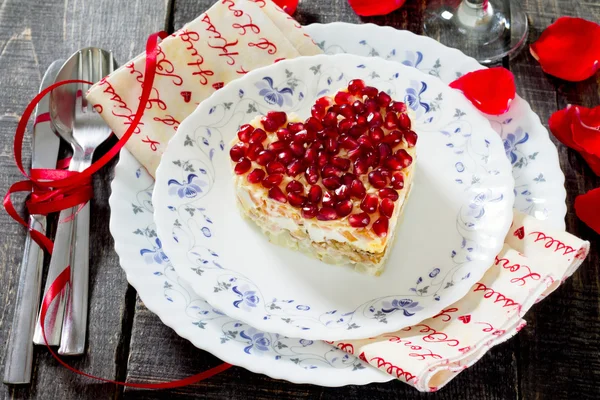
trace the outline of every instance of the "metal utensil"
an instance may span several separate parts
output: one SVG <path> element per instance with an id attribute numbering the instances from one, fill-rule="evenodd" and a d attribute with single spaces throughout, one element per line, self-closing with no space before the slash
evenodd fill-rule
<path id="1" fill-rule="evenodd" d="M 26 384 L 30 382 L 31 378 L 33 355 L 33 345 L 32 340 L 39 303 L 43 262 L 43 251 L 27 234 L 18 284 L 14 315 L 9 335 L 3 381 L 8 384 Z M 46 97 L 38 103 L 36 110 L 36 122 L 33 129 L 32 162 L 32 168 L 55 168 L 58 155 L 60 141 L 52 129 L 48 113 L 49 99 Z M 57 60 L 50 65 L 43 77 L 40 88 L 40 92 L 54 82 L 63 60 Z M 41 215 L 29 215 L 29 228 L 45 233 L 46 227 L 46 217 Z"/>

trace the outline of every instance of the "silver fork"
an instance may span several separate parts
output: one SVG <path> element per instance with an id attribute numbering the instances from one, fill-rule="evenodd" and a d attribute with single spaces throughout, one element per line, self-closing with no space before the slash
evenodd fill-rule
<path id="1" fill-rule="evenodd" d="M 79 211 L 75 208 L 61 212 L 59 219 L 60 223 L 56 235 L 56 240 L 47 280 L 56 275 L 70 263 L 71 267 L 71 288 L 65 293 L 66 309 L 63 315 L 60 302 L 56 307 L 58 311 L 49 316 L 55 320 L 46 322 L 46 328 L 52 330 L 50 344 L 57 344 L 57 337 L 60 333 L 60 343 L 59 354 L 68 355 L 84 354 L 86 336 L 89 274 L 89 201 Z M 111 131 L 91 104 L 84 100 L 88 85 L 78 83 L 74 103 L 74 114 L 52 114 L 53 121 L 62 138 L 69 142 L 73 148 L 73 158 L 69 170 L 83 171 L 91 165 L 95 149 L 110 136 Z M 76 78 L 96 82 L 113 71 L 115 64 L 112 53 L 98 48 L 87 48 L 76 53 Z M 39 344 L 41 335 L 36 335 L 35 342 Z M 66 67 L 64 75 L 73 74 Z M 67 79 L 71 76 L 61 77 L 60 72 L 58 78 Z M 62 334 L 59 330 L 62 316 Z M 45 290 L 50 286 L 48 282 Z"/>

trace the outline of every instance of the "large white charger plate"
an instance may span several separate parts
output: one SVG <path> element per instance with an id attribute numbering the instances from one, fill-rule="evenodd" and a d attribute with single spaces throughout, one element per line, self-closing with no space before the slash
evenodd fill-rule
<path id="1" fill-rule="evenodd" d="M 437 78 L 407 66 L 380 58 L 339 54 L 295 58 L 253 71 L 227 85 L 202 102 L 194 112 L 182 122 L 163 155 L 158 170 L 152 199 L 158 236 L 178 275 L 191 284 L 194 291 L 223 312 L 258 329 L 293 337 L 324 340 L 357 339 L 395 331 L 430 317 L 461 298 L 486 271 L 503 245 L 506 233 L 512 221 L 514 199 L 512 169 L 501 140 L 489 123 L 461 93 L 450 88 Z M 348 268 L 332 266 L 298 252 L 271 244 L 254 224 L 242 218 L 237 207 L 228 149 L 239 126 L 270 110 L 293 112 L 304 118 L 310 115 L 310 108 L 320 96 L 333 94 L 357 78 L 390 94 L 392 98 L 405 101 L 413 113 L 413 128 L 419 135 L 416 173 L 411 196 L 384 272 L 381 277 L 366 276 Z"/>
<path id="2" fill-rule="evenodd" d="M 157 240 L 152 211 L 151 197 L 153 188 L 153 180 L 141 166 L 127 151 L 123 150 L 112 183 L 110 231 L 115 241 L 115 247 L 128 280 L 148 309 L 158 315 L 164 323 L 199 348 L 210 352 L 225 361 L 268 376 L 297 383 L 310 383 L 325 386 L 337 386 L 387 381 L 392 378 L 372 368 L 365 368 L 358 359 L 319 341 L 288 339 L 273 334 L 253 330 L 249 335 L 244 330 L 250 328 L 223 315 L 194 293 L 189 285 L 177 277 Z M 547 221 L 557 228 L 564 227 L 565 205 L 564 177 L 559 166 L 557 152 L 540 120 L 523 99 L 517 98 L 506 116 L 488 118 L 505 142 L 508 156 L 516 155 L 512 170 L 517 186 L 525 187 L 532 194 L 525 196 L 517 192 L 516 207 L 523 211 Z M 351 52 L 362 55 L 382 55 L 388 59 L 414 66 L 427 72 L 438 75 L 447 84 L 458 75 L 482 68 L 475 60 L 454 49 L 450 49 L 431 39 L 408 32 L 370 24 L 358 25 L 342 23 L 308 25 L 305 29 L 326 52 Z M 543 180 L 537 179 L 541 173 Z"/>

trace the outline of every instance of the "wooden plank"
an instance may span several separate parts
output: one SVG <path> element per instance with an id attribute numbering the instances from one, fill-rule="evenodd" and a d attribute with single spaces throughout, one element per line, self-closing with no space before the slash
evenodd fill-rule
<path id="1" fill-rule="evenodd" d="M 36 94 L 42 75 L 49 64 L 58 57 L 66 58 L 79 47 L 97 46 L 113 50 L 117 60 L 124 62 L 143 50 L 147 34 L 164 28 L 169 3 L 164 0 L 140 0 L 121 2 L 106 0 L 80 1 L 58 0 L 5 0 L 0 6 L 0 100 L 0 165 L 3 172 L 0 176 L 0 192 L 5 193 L 10 183 L 22 178 L 12 163 L 12 138 L 20 114 L 30 99 Z M 104 169 L 94 180 L 95 198 L 92 204 L 90 263 L 90 314 L 87 355 L 83 358 L 73 358 L 71 362 L 74 366 L 96 375 L 109 378 L 124 378 L 130 331 L 123 332 L 124 327 L 129 329 L 135 299 L 120 268 L 108 228 L 108 204 L 110 173 L 111 167 Z M 44 348 L 38 348 L 36 353 L 32 386 L 26 387 L 14 387 L 0 386 L 0 398 L 54 399 L 59 398 L 115 398 L 120 390 L 113 385 L 90 384 L 89 380 L 77 376 L 57 364 Z M 25 235 L 25 231 L 2 212 L 0 216 L 0 224 L 3 228 L 3 239 L 0 248 L 0 281 L 5 289 L 0 300 L 4 306 L 0 312 L 0 342 L 4 344 L 8 335 L 13 313 L 16 284 Z M 4 364 L 4 349 L 0 355 L 0 363 Z"/>
<path id="2" fill-rule="evenodd" d="M 276 380 L 236 367 L 204 382 L 184 388 L 162 392 L 151 392 L 125 388 L 125 398 L 154 399 L 167 398 L 171 396 L 179 398 L 228 399 L 272 399 L 289 398 L 293 399 L 308 398 L 333 399 L 341 397 L 349 399 L 376 399 L 423 398 L 427 396 L 400 382 L 338 388 L 325 388 L 309 385 L 296 385 L 283 381 Z M 165 326 L 138 300 L 132 332 L 131 350 L 128 369 L 128 381 L 154 382 L 182 378 L 216 366 L 219 362 L 214 356 L 197 349 Z M 472 398 L 505 400 L 517 398 L 517 387 L 515 342 L 511 341 L 494 349 L 476 365 L 458 377 L 436 395 L 440 399 Z M 303 0 L 295 16 L 303 24 L 342 21 L 356 23 L 370 22 L 382 25 L 388 25 L 421 33 L 422 16 L 425 5 L 425 0 L 409 0 L 402 9 L 386 16 L 362 19 L 353 13 L 346 0 Z M 214 0 L 176 0 L 173 15 L 173 25 L 176 30 L 200 14 L 213 4 Z M 162 351 L 147 350 L 158 348 Z"/>
<path id="3" fill-rule="evenodd" d="M 530 311 L 527 315 L 528 326 L 518 336 L 520 348 L 519 353 L 520 393 L 524 399 L 537 399 L 598 398 L 600 383 L 600 355 L 597 350 L 600 336 L 600 281 L 599 236 L 577 219 L 572 206 L 577 195 L 600 185 L 600 180 L 577 153 L 568 149 L 553 138 L 558 147 L 561 164 L 566 180 L 568 214 L 566 220 L 568 231 L 591 242 L 592 248 L 590 256 L 580 268 L 560 289 Z M 510 62 L 510 67 L 517 79 L 518 92 L 527 100 L 546 126 L 549 115 L 570 103 L 592 107 L 600 104 L 600 75 L 580 83 L 569 83 L 545 75 L 533 57 L 526 50 Z M 531 26 L 530 43 L 536 40 L 547 26 L 562 15 L 579 16 L 600 23 L 600 4 L 596 2 L 527 0 L 522 3 L 528 13 Z"/>

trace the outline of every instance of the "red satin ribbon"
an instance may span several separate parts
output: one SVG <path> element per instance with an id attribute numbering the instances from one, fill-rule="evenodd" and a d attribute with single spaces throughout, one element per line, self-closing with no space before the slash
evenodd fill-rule
<path id="1" fill-rule="evenodd" d="M 134 132 L 141 119 L 152 90 L 155 74 L 159 39 L 164 39 L 168 33 L 160 31 L 149 36 L 146 46 L 145 80 L 143 84 L 140 102 L 130 126 L 118 142 L 96 162 L 82 172 L 64 171 L 65 163 L 62 159 L 56 169 L 33 169 L 27 174 L 22 163 L 22 146 L 28 120 L 41 99 L 54 89 L 63 85 L 75 83 L 92 83 L 79 80 L 68 80 L 55 83 L 38 94 L 26 108 L 16 130 L 14 142 L 14 158 L 17 166 L 26 179 L 12 184 L 3 201 L 3 205 L 11 217 L 27 228 L 27 223 L 16 211 L 11 200 L 11 194 L 18 192 L 33 192 L 26 204 L 29 214 L 40 214 L 44 215 L 84 204 L 92 198 L 91 176 L 116 156 Z M 72 367 L 63 361 L 48 345 L 44 329 L 46 313 L 53 301 L 70 283 L 71 269 L 68 265 L 52 284 L 43 299 L 40 316 L 44 340 L 49 351 L 61 365 L 73 372 L 100 381 L 125 386 L 149 389 L 165 389 L 186 386 L 211 377 L 230 368 L 230 364 L 224 363 L 207 371 L 179 380 L 169 382 L 149 384 L 120 382 L 91 375 Z M 53 242 L 37 230 L 30 230 L 31 238 L 48 252 L 52 254 Z M 36 119 L 35 123 L 49 121 L 49 115 L 43 114 Z"/>

